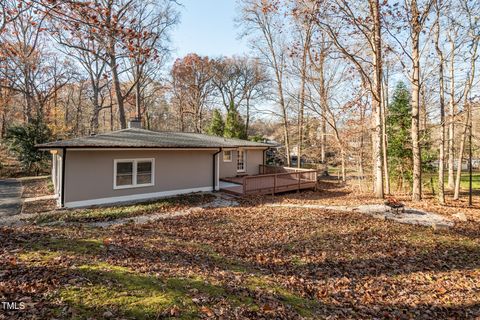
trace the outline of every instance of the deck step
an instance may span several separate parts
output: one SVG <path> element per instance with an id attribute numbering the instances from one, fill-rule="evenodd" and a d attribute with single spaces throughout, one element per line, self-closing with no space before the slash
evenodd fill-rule
<path id="1" fill-rule="evenodd" d="M 243 195 L 241 192 L 237 192 L 232 190 L 226 189 L 220 189 L 220 191 L 224 192 L 224 193 L 229 195 L 238 196 L 236 197 Z"/>

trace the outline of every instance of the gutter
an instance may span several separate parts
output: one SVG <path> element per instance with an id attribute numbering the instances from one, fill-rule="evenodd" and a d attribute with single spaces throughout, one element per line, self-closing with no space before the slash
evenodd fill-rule
<path id="1" fill-rule="evenodd" d="M 218 155 L 222 150 L 222 148 L 219 148 L 217 152 L 213 154 L 213 175 L 212 173 L 213 181 L 213 186 L 212 190 L 215 191 L 216 191 L 216 179 L 217 181 L 216 172 L 216 155 Z"/>
<path id="2" fill-rule="evenodd" d="M 61 192 L 61 196 L 60 205 L 63 209 L 65 202 L 65 170 L 66 172 L 65 168 L 66 160 L 67 148 L 63 147 L 65 148 L 62 148 L 62 173 Z"/>

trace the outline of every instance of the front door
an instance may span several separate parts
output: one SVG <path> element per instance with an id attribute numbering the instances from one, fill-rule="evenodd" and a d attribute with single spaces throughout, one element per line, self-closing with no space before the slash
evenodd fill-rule
<path id="1" fill-rule="evenodd" d="M 246 172 L 246 151 L 242 149 L 239 149 L 237 152 L 237 172 L 242 173 Z"/>

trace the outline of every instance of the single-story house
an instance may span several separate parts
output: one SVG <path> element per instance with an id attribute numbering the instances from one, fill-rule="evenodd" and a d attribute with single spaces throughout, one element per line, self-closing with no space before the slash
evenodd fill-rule
<path id="1" fill-rule="evenodd" d="M 37 149 L 50 151 L 53 159 L 52 172 L 52 179 L 59 206 L 71 208 L 143 200 L 196 192 L 219 190 L 219 179 L 226 177 L 233 177 L 241 175 L 259 175 L 259 166 L 265 163 L 265 152 L 270 145 L 244 140 L 226 138 L 195 133 L 173 132 L 156 132 L 133 127 L 130 128 L 107 133 L 37 145 Z"/>

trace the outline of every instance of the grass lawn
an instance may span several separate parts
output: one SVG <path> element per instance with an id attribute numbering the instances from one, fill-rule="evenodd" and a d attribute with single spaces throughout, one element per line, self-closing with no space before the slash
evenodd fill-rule
<path id="1" fill-rule="evenodd" d="M 104 319 L 218 318 L 227 319 L 374 318 L 407 319 L 414 318 L 437 319 L 445 318 L 470 319 L 480 316 L 480 230 L 478 222 L 459 223 L 449 231 L 435 232 L 429 228 L 405 225 L 373 219 L 356 213 L 338 213 L 308 209 L 276 208 L 262 207 L 253 199 L 239 207 L 208 209 L 185 216 L 162 220 L 146 225 L 129 225 L 103 229 L 70 226 L 54 227 L 31 226 L 0 229 L 0 297 L 4 300 L 22 300 L 28 307 L 20 313 L 12 313 L 8 318 Z M 282 201 L 300 201 L 303 195 L 293 194 L 278 199 Z M 321 199 L 323 192 L 308 193 L 313 198 Z"/>
<path id="2" fill-rule="evenodd" d="M 473 190 L 478 191 L 480 190 L 480 172 L 473 172 L 472 177 L 472 186 Z M 470 189 L 469 188 L 469 176 L 468 172 L 462 172 L 460 183 L 461 189 L 466 190 Z M 437 187 L 438 175 L 439 174 L 424 174 L 424 183 L 430 183 L 432 177 L 434 184 L 435 188 Z M 447 175 L 445 175 L 445 186 L 446 186 L 448 179 Z"/>
<path id="3" fill-rule="evenodd" d="M 174 211 L 208 202 L 214 199 L 214 195 L 200 193 L 190 195 L 160 199 L 156 201 L 135 204 L 131 204 L 107 207 L 102 207 L 85 209 L 65 210 L 53 211 L 52 213 L 39 215 L 31 220 L 39 224 L 57 221 L 70 222 L 86 222 L 107 221 L 117 219 L 124 218 L 153 213 L 162 212 Z"/>

